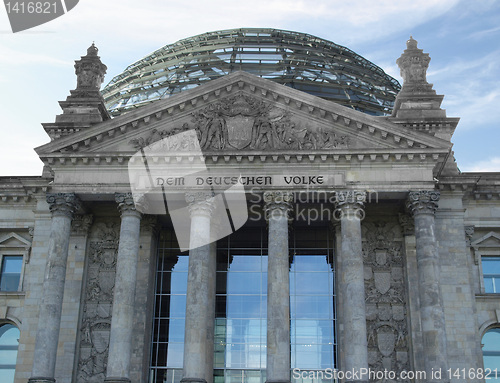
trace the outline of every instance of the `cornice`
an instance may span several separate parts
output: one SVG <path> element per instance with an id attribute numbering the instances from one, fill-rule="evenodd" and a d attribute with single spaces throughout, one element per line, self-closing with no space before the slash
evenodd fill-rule
<path id="1" fill-rule="evenodd" d="M 8 203 L 9 205 L 13 203 L 25 203 L 32 202 L 36 196 L 45 196 L 45 194 L 48 190 L 51 179 L 41 178 L 43 177 L 0 177 L 0 203 Z"/>
<path id="2" fill-rule="evenodd" d="M 446 177 L 439 180 L 438 187 L 440 191 L 462 191 L 466 197 L 478 201 L 496 201 L 500 200 L 500 173 L 462 173 L 453 177 Z"/>
<path id="3" fill-rule="evenodd" d="M 152 156 L 152 161 L 156 164 L 196 163 L 221 164 L 247 163 L 251 164 L 262 163 L 330 163 L 343 164 L 372 164 L 376 163 L 385 164 L 433 164 L 445 158 L 448 152 L 446 149 L 419 148 L 421 149 L 347 149 L 306 151 L 302 152 L 292 151 L 225 151 L 221 152 L 205 151 L 202 155 L 186 152 L 174 155 Z M 91 166 L 122 166 L 126 167 L 134 152 L 122 153 L 52 153 L 41 156 L 42 161 L 52 167 Z"/>
<path id="4" fill-rule="evenodd" d="M 142 107 L 111 120 L 96 125 L 86 130 L 59 139 L 35 149 L 41 157 L 50 153 L 63 152 L 76 153 L 80 151 L 88 151 L 107 141 L 131 132 L 145 129 L 153 123 L 194 111 L 201 105 L 205 105 L 238 92 L 244 92 L 251 95 L 257 96 L 263 100 L 283 105 L 286 109 L 311 119 L 316 119 L 345 128 L 365 139 L 375 140 L 382 143 L 386 142 L 395 147 L 408 148 L 420 147 L 425 148 L 451 148 L 451 142 L 429 135 L 402 128 L 384 117 L 375 117 L 273 82 L 244 72 L 236 72 L 193 89 L 183 92 L 175 96 Z"/>

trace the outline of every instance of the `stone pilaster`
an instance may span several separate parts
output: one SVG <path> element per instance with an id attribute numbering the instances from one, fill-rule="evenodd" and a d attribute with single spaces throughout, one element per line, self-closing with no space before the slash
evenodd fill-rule
<path id="1" fill-rule="evenodd" d="M 119 383 L 130 382 L 130 361 L 132 350 L 133 321 L 137 266 L 139 246 L 140 226 L 142 214 L 137 210 L 131 193 L 121 193 L 114 196 L 121 214 L 120 236 L 116 266 L 116 272 L 114 292 L 107 369 L 105 383 Z"/>
<path id="2" fill-rule="evenodd" d="M 416 250 L 420 305 L 420 311 L 424 351 L 424 364 L 428 377 L 431 377 L 431 371 L 438 369 L 446 371 L 448 367 L 445 325 L 445 321 L 439 282 L 440 276 L 439 255 L 435 232 L 435 213 L 437 209 L 440 193 L 436 191 L 419 191 L 410 192 L 406 206 L 409 212 L 414 216 L 416 244 Z M 428 378 L 429 383 L 435 380 Z"/>
<path id="3" fill-rule="evenodd" d="M 337 265 L 337 273 L 338 285 L 340 289 L 339 294 L 343 303 L 341 315 L 343 319 L 343 332 L 339 335 L 343 338 L 341 343 L 345 346 L 342 351 L 344 364 L 341 369 L 347 371 L 359 371 L 363 368 L 368 368 L 365 295 L 364 278 L 364 270 L 362 249 L 361 220 L 364 216 L 364 204 L 366 200 L 366 193 L 355 191 L 339 191 L 336 195 L 336 219 L 340 220 L 341 231 L 340 238 L 341 242 L 340 247 L 339 261 Z"/>
<path id="4" fill-rule="evenodd" d="M 293 193 L 285 191 L 264 192 L 265 211 L 269 226 L 268 273 L 267 332 L 267 383 L 276 382 L 290 382 L 290 321 L 289 314 L 290 310 L 289 285 L 289 263 L 288 230 L 289 214 L 292 209 Z"/>
<path id="5" fill-rule="evenodd" d="M 78 198 L 72 193 L 47 194 L 47 200 L 52 216 L 49 243 L 43 287 L 43 291 L 38 320 L 39 324 L 36 337 L 32 372 L 32 376 L 29 380 L 30 383 L 44 383 L 55 382 L 55 368 L 62 309 L 70 233 L 73 215 L 79 206 Z"/>
<path id="6" fill-rule="evenodd" d="M 195 382 L 206 383 L 211 380 L 212 370 L 208 371 L 207 366 L 212 357 L 207 354 L 213 354 L 214 319 L 215 301 L 215 287 L 212 283 L 215 279 L 215 255 L 210 240 L 212 225 L 211 218 L 215 208 L 213 193 L 209 192 L 188 192 L 185 199 L 189 204 L 189 209 L 191 218 L 190 237 L 190 244 L 186 306 L 185 334 L 183 376 L 181 382 Z"/>

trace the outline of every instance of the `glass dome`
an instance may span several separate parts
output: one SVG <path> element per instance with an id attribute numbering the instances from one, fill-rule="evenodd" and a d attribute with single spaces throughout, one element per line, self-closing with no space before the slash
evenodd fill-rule
<path id="1" fill-rule="evenodd" d="M 401 87 L 398 81 L 385 73 L 382 69 L 349 49 L 326 40 L 303 33 L 274 29 L 260 29 L 246 28 L 211 32 L 188 38 L 166 46 L 129 66 L 120 74 L 114 77 L 102 91 L 108 111 L 114 116 L 159 99 L 164 99 L 235 71 L 242 70 L 253 74 L 372 115 L 382 115 L 391 113 L 395 98 Z"/>

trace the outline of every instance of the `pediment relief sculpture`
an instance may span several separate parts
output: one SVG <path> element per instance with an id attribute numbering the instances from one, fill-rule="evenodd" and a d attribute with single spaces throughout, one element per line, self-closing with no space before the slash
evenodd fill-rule
<path id="1" fill-rule="evenodd" d="M 348 136 L 335 132 L 333 128 L 310 125 L 293 117 L 289 111 L 274 106 L 255 97 L 239 94 L 219 101 L 191 114 L 191 123 L 185 122 L 180 126 L 163 130 L 154 129 L 145 137 L 134 138 L 129 142 L 137 151 L 160 140 L 192 129 L 196 130 L 201 149 L 208 150 L 241 150 L 245 149 L 256 150 L 309 150 L 343 148 L 349 148 L 350 141 Z M 188 150 L 192 147 L 192 143 L 185 143 L 169 140 L 176 150 Z"/>

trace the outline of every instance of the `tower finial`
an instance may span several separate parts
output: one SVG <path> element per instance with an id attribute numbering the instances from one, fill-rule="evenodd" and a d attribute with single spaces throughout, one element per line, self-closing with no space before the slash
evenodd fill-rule
<path id="1" fill-rule="evenodd" d="M 406 41 L 407 49 L 412 50 L 417 49 L 417 44 L 419 43 L 415 40 L 414 40 L 412 36 L 410 36 L 410 39 Z"/>
<path id="2" fill-rule="evenodd" d="M 87 56 L 97 56 L 98 50 L 98 49 L 93 42 L 91 46 L 87 49 Z"/>
<path id="3" fill-rule="evenodd" d="M 98 91 L 104 80 L 104 76 L 106 72 L 107 68 L 101 61 L 98 55 L 97 56 L 98 51 L 97 47 L 93 43 L 87 50 L 87 55 L 82 57 L 81 60 L 75 61 L 75 72 L 77 76 L 77 89 L 86 88 L 94 89 Z"/>
<path id="4" fill-rule="evenodd" d="M 414 84 L 424 84 L 429 85 L 426 78 L 426 74 L 430 59 L 429 54 L 423 52 L 423 50 L 417 48 L 417 41 L 410 35 L 410 39 L 406 41 L 407 48 L 401 56 L 396 62 L 400 69 L 402 78 L 404 79 L 403 88 L 404 88 Z"/>

